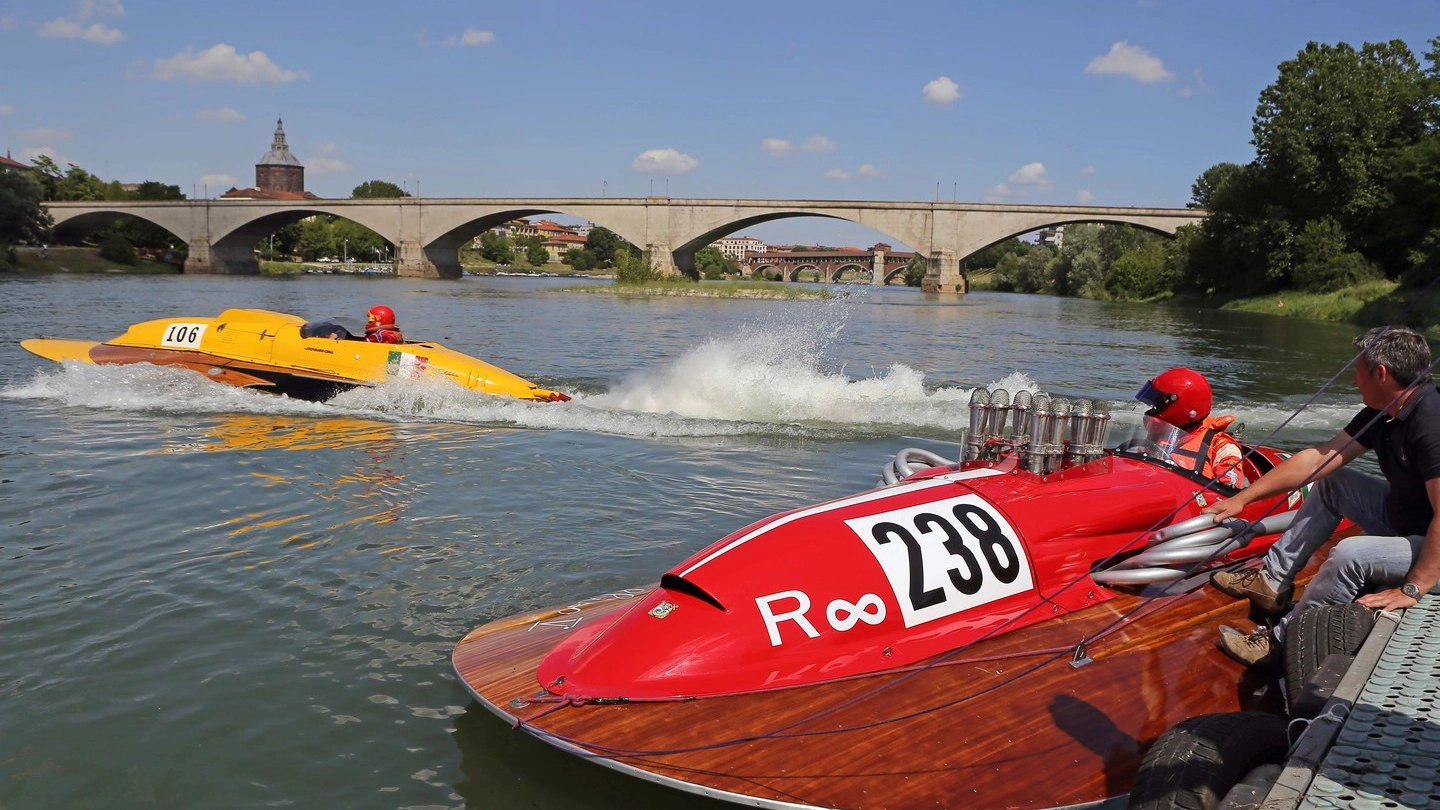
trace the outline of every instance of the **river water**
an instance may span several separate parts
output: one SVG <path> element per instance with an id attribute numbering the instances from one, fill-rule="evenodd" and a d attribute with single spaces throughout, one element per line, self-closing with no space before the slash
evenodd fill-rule
<path id="1" fill-rule="evenodd" d="M 1189 364 L 1212 377 L 1220 411 L 1237 414 L 1252 441 L 1271 433 L 1339 372 L 1339 382 L 1280 430 L 1271 443 L 1297 448 L 1327 437 L 1346 422 L 1358 402 L 1345 372 L 1354 328 L 1258 315 L 983 293 L 956 302 L 907 289 L 842 286 L 830 301 L 633 298 L 560 291 L 589 281 L 507 278 L 442 281 L 331 277 L 259 278 L 0 275 L 6 315 L 0 328 L 0 808 L 545 808 L 722 807 L 564 756 L 510 729 L 472 702 L 449 668 L 451 648 L 472 627 L 510 614 L 654 581 L 671 565 L 739 526 L 781 510 L 870 488 L 896 450 L 915 445 L 954 458 L 971 388 L 984 384 L 1111 400 L 1119 421 L 1139 421 L 1130 398 L 1145 379 L 1174 364 Z M 413 382 L 346 394 L 317 405 L 219 386 L 190 373 L 149 367 L 59 367 L 21 350 L 18 340 L 41 335 L 107 340 L 135 321 L 257 306 L 312 317 L 362 314 L 376 302 L 391 304 L 411 339 L 434 339 L 576 397 L 570 404 L 528 404 Z"/>

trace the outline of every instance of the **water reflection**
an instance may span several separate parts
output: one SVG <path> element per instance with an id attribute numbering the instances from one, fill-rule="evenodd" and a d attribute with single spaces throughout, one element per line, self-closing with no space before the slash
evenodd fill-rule
<path id="1" fill-rule="evenodd" d="M 224 416 L 204 429 L 205 437 L 202 441 L 168 441 L 158 452 L 173 453 L 193 452 L 342 449 L 368 443 L 395 441 L 395 424 L 348 417 L 320 419 L 270 414 L 241 414 Z"/>

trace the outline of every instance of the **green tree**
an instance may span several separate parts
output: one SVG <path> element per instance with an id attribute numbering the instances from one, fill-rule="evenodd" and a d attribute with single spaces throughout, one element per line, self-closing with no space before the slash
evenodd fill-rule
<path id="1" fill-rule="evenodd" d="M 543 241 L 538 237 L 532 237 L 525 250 L 526 261 L 533 266 L 539 267 L 545 264 L 549 261 L 550 254 L 543 245 Z"/>
<path id="2" fill-rule="evenodd" d="M 54 200 L 94 201 L 106 199 L 106 184 L 97 177 L 77 165 L 69 164 L 69 167 L 63 176 L 56 181 Z"/>
<path id="3" fill-rule="evenodd" d="M 45 190 L 40 182 L 27 171 L 0 172 L 0 244 L 12 245 L 28 242 L 42 242 L 47 240 L 54 220 L 41 204 Z"/>
<path id="4" fill-rule="evenodd" d="M 562 262 L 578 272 L 585 272 L 595 269 L 598 265 L 593 253 L 584 248 L 573 248 L 566 251 L 562 258 Z"/>
<path id="5" fill-rule="evenodd" d="M 1232 188 L 1232 184 L 1240 179 L 1247 168 L 1239 164 L 1225 162 L 1214 165 L 1201 174 L 1192 186 L 1192 198 L 1187 207 L 1201 209 L 1210 209 L 1216 205 L 1218 200 L 1223 208 L 1226 193 Z"/>
<path id="6" fill-rule="evenodd" d="M 653 267 L 648 253 L 633 254 L 628 248 L 622 247 L 617 250 L 614 258 L 615 280 L 616 284 L 642 284 L 659 279 L 659 273 Z"/>
<path id="7" fill-rule="evenodd" d="M 512 241 L 507 237 L 492 230 L 481 233 L 479 254 L 485 259 L 498 264 L 509 264 L 514 261 L 515 253 Z"/>
<path id="8" fill-rule="evenodd" d="M 103 258 L 125 265 L 134 265 L 138 259 L 136 250 L 122 234 L 114 231 L 109 231 L 102 236 L 99 241 L 99 255 Z"/>
<path id="9" fill-rule="evenodd" d="M 352 191 L 351 198 L 358 199 L 395 198 L 410 197 L 411 195 L 400 187 L 391 182 L 380 180 L 369 180 L 355 187 Z"/>
<path id="10" fill-rule="evenodd" d="M 1366 43 L 1359 51 L 1344 43 L 1332 46 L 1311 42 L 1292 60 L 1282 63 L 1278 80 L 1261 92 L 1253 127 L 1258 161 L 1272 180 L 1271 191 L 1297 224 L 1332 216 L 1351 237 L 1368 234 L 1390 205 L 1386 189 L 1387 165 L 1392 152 L 1417 142 L 1425 134 L 1434 100 L 1424 74 L 1403 40 L 1379 44 Z"/>
<path id="11" fill-rule="evenodd" d="M 928 271 L 928 261 L 921 253 L 916 253 L 907 263 L 902 273 L 904 283 L 910 287 L 921 287 L 925 276 Z M 993 266 L 986 269 L 993 269 Z"/>
<path id="12" fill-rule="evenodd" d="M 1031 250 L 1035 245 L 1016 238 L 1011 238 L 993 244 L 964 258 L 965 266 L 971 271 L 976 272 L 994 269 L 1007 255 L 1023 255 Z"/>
<path id="13" fill-rule="evenodd" d="M 591 228 L 586 238 L 585 249 L 591 252 L 600 267 L 612 266 L 614 262 L 617 251 L 623 248 L 634 250 L 634 246 L 630 245 L 615 233 L 607 228 L 596 226 Z"/>
<path id="14" fill-rule="evenodd" d="M 712 245 L 708 245 L 695 253 L 695 269 L 702 279 L 718 280 L 723 278 L 725 274 L 738 274 L 739 270 L 738 265 L 734 260 L 723 255 L 720 250 Z"/>

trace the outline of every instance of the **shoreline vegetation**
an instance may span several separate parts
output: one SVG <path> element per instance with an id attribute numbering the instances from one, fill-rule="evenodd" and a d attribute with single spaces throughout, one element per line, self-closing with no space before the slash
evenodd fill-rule
<path id="1" fill-rule="evenodd" d="M 1430 293 L 1416 300 L 1417 291 L 1401 289 L 1395 281 L 1373 280 L 1336 291 L 1321 293 L 1292 290 L 1251 297 L 1185 296 L 1163 297 L 1139 303 L 1207 308 L 1344 323 L 1367 328 L 1396 322 L 1440 335 L 1440 294 Z M 827 299 L 843 293 L 799 287 L 781 282 L 737 281 L 704 281 L 697 283 L 687 279 L 634 284 L 583 285 L 559 287 L 558 292 L 636 296 L 765 299 Z M 44 251 L 31 247 L 16 248 L 19 260 L 16 273 L 177 274 L 180 270 L 174 265 L 141 259 L 129 266 L 101 258 L 95 248 L 53 246 Z M 261 261 L 263 275 L 297 275 L 305 272 L 305 263 Z M 970 276 L 972 292 L 993 291 L 993 274 L 980 272 Z M 473 275 L 495 275 L 494 267 L 466 267 Z M 573 273 L 574 277 L 613 278 L 610 273 Z M 517 272 L 531 269 L 536 275 L 552 271 L 542 266 L 531 268 L 511 268 Z M 851 285 L 831 285 L 841 289 Z"/>

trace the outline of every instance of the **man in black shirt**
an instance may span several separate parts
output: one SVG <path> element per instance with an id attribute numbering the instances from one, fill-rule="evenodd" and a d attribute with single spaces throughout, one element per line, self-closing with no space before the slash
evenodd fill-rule
<path id="1" fill-rule="evenodd" d="M 1360 354 L 1353 377 L 1365 406 L 1342 431 L 1323 444 L 1296 453 L 1236 495 L 1202 509 L 1220 520 L 1235 516 L 1251 501 L 1294 490 L 1309 480 L 1315 482 L 1289 529 L 1270 547 L 1261 568 L 1213 574 L 1211 582 L 1222 591 L 1277 614 L 1285 610 L 1293 592 L 1293 578 L 1334 532 L 1343 516 L 1366 532 L 1339 542 L 1308 586 L 1294 610 L 1353 601 L 1377 609 L 1411 608 L 1425 592 L 1440 592 L 1440 468 L 1440 394 L 1429 380 L 1430 351 L 1424 336 L 1403 327 L 1375 328 L 1354 340 Z M 1248 665 L 1277 665 L 1283 660 L 1284 631 L 1290 612 L 1272 630 L 1262 627 L 1250 635 L 1223 626 L 1218 644 L 1229 656 Z M 1370 449 L 1375 450 L 1384 480 L 1344 466 Z M 1367 589 L 1384 589 L 1361 596 Z"/>

